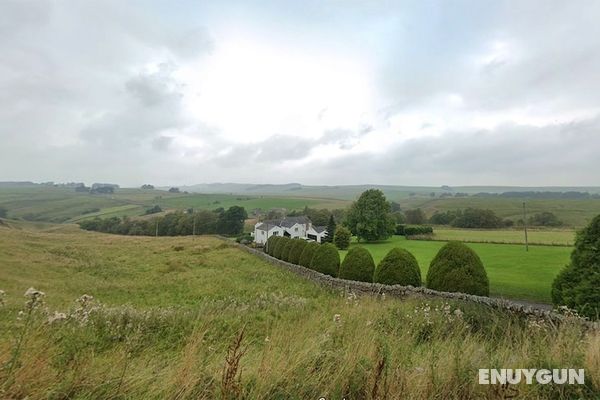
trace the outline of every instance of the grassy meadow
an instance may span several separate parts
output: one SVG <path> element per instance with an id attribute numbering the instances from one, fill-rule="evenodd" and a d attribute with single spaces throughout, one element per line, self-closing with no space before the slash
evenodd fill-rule
<path id="1" fill-rule="evenodd" d="M 481 197 L 436 198 L 414 197 L 401 202 L 403 208 L 421 208 L 430 216 L 436 211 L 444 212 L 449 210 L 464 209 L 469 207 L 476 208 L 491 209 L 500 217 L 517 221 L 523 218 L 523 202 L 526 201 L 528 216 L 545 211 L 554 213 L 565 226 L 574 227 L 583 227 L 595 216 L 600 214 L 600 199 L 577 200 L 571 199 L 533 199 L 511 198 Z"/>
<path id="2" fill-rule="evenodd" d="M 434 227 L 434 233 L 430 239 L 448 241 L 453 240 L 467 242 L 500 243 L 515 244 L 525 244 L 524 229 L 499 229 L 495 230 L 479 229 L 463 229 L 443 227 Z M 530 229 L 528 231 L 528 240 L 529 244 L 553 245 L 562 246 L 573 246 L 576 234 L 575 230 L 563 229 Z"/>
<path id="3" fill-rule="evenodd" d="M 70 188 L 59 188 L 44 186 L 31 186 L 33 187 L 0 188 L 0 207 L 7 209 L 9 218 L 58 223 L 79 221 L 84 219 L 98 217 L 105 218 L 109 217 L 138 216 L 144 214 L 145 210 L 155 205 L 159 205 L 165 210 L 184 210 L 190 208 L 212 210 L 221 207 L 226 208 L 236 205 L 243 206 L 248 211 L 258 208 L 265 210 L 273 208 L 284 208 L 290 210 L 299 210 L 306 206 L 320 208 L 330 208 L 345 207 L 349 202 L 333 199 L 298 197 L 256 196 L 244 196 L 228 194 L 171 193 L 161 190 L 119 189 L 113 194 L 98 194 L 78 193 Z"/>
<path id="4" fill-rule="evenodd" d="M 244 252 L 227 242 L 209 237 L 129 237 L 68 230 L 46 231 L 12 228 L 0 225 L 0 289 L 6 291 L 0 311 L 0 388 L 0 399 L 316 399 L 320 397 L 359 399 L 499 399 L 511 397 L 545 399 L 592 398 L 600 392 L 600 333 L 586 330 L 572 317 L 558 326 L 457 301 L 360 297 L 326 290 Z M 505 387 L 477 385 L 477 368 L 586 368 L 585 386 L 518 385 Z M 22 295 L 29 286 L 45 292 L 41 305 Z"/>
<path id="5" fill-rule="evenodd" d="M 544 303 L 551 303 L 550 293 L 551 285 L 556 274 L 569 262 L 571 247 L 547 246 L 529 246 L 529 252 L 525 251 L 524 245 L 480 243 L 468 243 L 469 247 L 476 251 L 485 266 L 490 283 L 490 296 L 500 297 Z M 401 236 L 392 236 L 389 240 L 376 243 L 365 244 L 354 241 L 351 246 L 359 245 L 368 249 L 377 264 L 392 247 L 400 247 L 410 251 L 418 260 L 423 280 L 426 275 L 431 261 L 445 243 L 441 241 L 408 240 Z M 342 259 L 348 251 L 340 251 Z"/>

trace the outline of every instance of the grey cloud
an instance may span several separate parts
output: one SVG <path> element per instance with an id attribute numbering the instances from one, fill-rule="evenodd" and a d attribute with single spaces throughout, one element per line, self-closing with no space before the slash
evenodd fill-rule
<path id="1" fill-rule="evenodd" d="M 315 166 L 325 174 L 342 169 L 353 180 L 340 183 L 349 183 L 358 181 L 380 183 L 426 185 L 453 181 L 455 176 L 461 176 L 463 184 L 483 184 L 491 180 L 500 184 L 526 184 L 533 179 L 540 185 L 552 185 L 597 184 L 597 173 L 600 169 L 600 158 L 595 156 L 600 144 L 600 116 L 589 120 L 538 127 L 522 125 L 505 125 L 492 130 L 448 132 L 438 137 L 424 137 L 411 139 L 390 149 L 383 154 L 356 154 L 324 162 Z M 330 175 L 324 179 L 335 179 Z M 578 181 L 572 180 L 575 175 Z"/>

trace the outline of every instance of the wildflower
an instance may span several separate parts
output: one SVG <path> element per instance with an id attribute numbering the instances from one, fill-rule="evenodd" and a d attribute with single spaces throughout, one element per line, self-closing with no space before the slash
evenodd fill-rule
<path id="1" fill-rule="evenodd" d="M 0 290 L 0 307 L 5 305 L 5 300 L 6 292 L 4 290 Z"/>
<path id="2" fill-rule="evenodd" d="M 341 321 L 341 317 L 340 314 L 335 314 L 333 317 L 333 321 L 335 322 L 339 322 L 338 323 Z"/>
<path id="3" fill-rule="evenodd" d="M 83 307 L 89 303 L 94 299 L 94 297 L 90 295 L 85 294 L 79 297 L 76 301 Z"/>
<path id="4" fill-rule="evenodd" d="M 28 300 L 25 305 L 29 308 L 34 308 L 42 303 L 42 297 L 45 296 L 45 293 L 35 289 L 35 288 L 31 287 L 25 292 L 24 296 L 29 299 Z"/>
<path id="5" fill-rule="evenodd" d="M 64 313 L 60 313 L 56 311 L 55 310 L 54 315 L 50 315 L 48 318 L 48 323 L 51 324 L 57 321 L 61 321 L 67 319 L 67 315 Z"/>
<path id="6" fill-rule="evenodd" d="M 463 314 L 463 312 L 459 309 L 458 308 L 453 312 L 456 317 L 458 318 L 462 318 Z"/>
<path id="7" fill-rule="evenodd" d="M 270 339 L 267 335 L 267 337 L 265 337 L 265 342 L 268 342 L 266 343 L 270 342 Z"/>

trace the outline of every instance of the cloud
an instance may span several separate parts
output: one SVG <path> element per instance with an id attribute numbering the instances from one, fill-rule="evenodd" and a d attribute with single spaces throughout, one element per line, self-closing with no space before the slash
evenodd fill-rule
<path id="1" fill-rule="evenodd" d="M 310 0 L 301 4 L 240 2 L 163 5 L 150 2 L 89 1 L 74 2 L 0 1 L 0 180 L 113 181 L 126 185 L 143 183 L 176 184 L 216 181 L 329 183 L 450 184 L 588 185 L 597 183 L 600 106 L 600 2 L 579 3 L 535 1 L 486 4 L 468 1 L 380 3 L 351 2 L 343 5 Z"/>

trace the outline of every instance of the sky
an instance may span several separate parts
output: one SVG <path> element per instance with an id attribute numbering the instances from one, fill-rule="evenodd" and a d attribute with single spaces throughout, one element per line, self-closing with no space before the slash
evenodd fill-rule
<path id="1" fill-rule="evenodd" d="M 331 184 L 585 186 L 600 184 L 600 1 L 490 1 L 350 1 L 307 0 L 303 1 L 104 1 L 1 0 L 0 5 L 0 181 L 111 182 L 123 185 L 186 185 L 215 182 Z"/>

